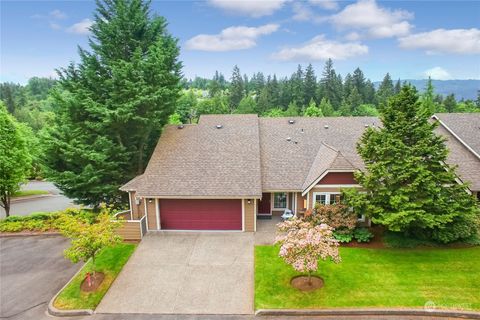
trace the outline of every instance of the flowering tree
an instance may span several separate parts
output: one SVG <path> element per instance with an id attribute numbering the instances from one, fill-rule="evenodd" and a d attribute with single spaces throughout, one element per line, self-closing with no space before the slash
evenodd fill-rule
<path id="1" fill-rule="evenodd" d="M 308 281 L 311 285 L 311 274 L 318 270 L 318 259 L 326 260 L 329 258 L 336 263 L 341 261 L 338 249 L 338 241 L 333 238 L 333 229 L 325 224 L 314 225 L 314 224 L 294 218 L 278 224 L 278 229 L 279 233 L 276 239 L 276 243 L 281 245 L 279 255 L 286 263 L 291 265 L 296 271 L 308 274 Z"/>

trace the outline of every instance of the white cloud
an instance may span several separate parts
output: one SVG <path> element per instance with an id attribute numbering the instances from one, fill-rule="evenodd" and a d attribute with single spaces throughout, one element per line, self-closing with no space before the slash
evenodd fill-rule
<path id="1" fill-rule="evenodd" d="M 316 5 L 324 9 L 329 10 L 337 10 L 339 6 L 338 5 L 337 1 L 333 0 L 309 0 L 310 3 L 314 5 Z"/>
<path id="2" fill-rule="evenodd" d="M 475 28 L 470 29 L 452 29 L 448 30 L 444 29 L 438 29 L 426 32 L 410 35 L 399 39 L 399 44 L 401 48 L 408 49 L 421 49 L 425 50 L 427 54 L 452 53 L 455 54 L 480 54 L 480 30 Z"/>
<path id="3" fill-rule="evenodd" d="M 67 32 L 80 35 L 86 35 L 90 33 L 89 27 L 90 29 L 91 25 L 92 27 L 93 21 L 87 18 L 79 22 L 74 24 L 65 30 L 67 31 Z"/>
<path id="4" fill-rule="evenodd" d="M 330 21 L 337 27 L 341 29 L 351 29 L 359 31 L 363 31 L 365 36 L 372 38 L 383 38 L 399 36 L 404 36 L 409 33 L 412 26 L 407 20 L 413 19 L 413 14 L 404 10 L 392 10 L 378 6 L 375 0 L 361 0 L 347 6 L 340 12 L 330 17 Z"/>
<path id="5" fill-rule="evenodd" d="M 62 26 L 57 23 L 53 22 L 49 22 L 49 27 L 54 30 L 58 30 L 62 29 Z"/>
<path id="6" fill-rule="evenodd" d="M 302 4 L 302 2 L 295 2 L 292 7 L 294 14 L 292 18 L 293 20 L 300 21 L 306 21 L 311 19 L 315 16 L 314 15 L 311 9 L 308 7 Z"/>
<path id="7" fill-rule="evenodd" d="M 286 0 L 251 0 L 247 1 L 243 0 L 209 0 L 209 3 L 214 6 L 229 12 L 236 14 L 247 15 L 255 18 L 273 14 L 276 11 L 283 7 Z"/>
<path id="8" fill-rule="evenodd" d="M 368 54 L 368 46 L 355 42 L 349 42 L 343 43 L 326 39 L 324 35 L 319 35 L 309 41 L 301 46 L 295 47 L 289 47 L 282 49 L 277 53 L 273 54 L 273 58 L 280 60 L 299 60 L 303 61 L 324 60 L 330 58 L 336 60 L 342 60 L 359 55 Z"/>
<path id="9" fill-rule="evenodd" d="M 247 49 L 256 46 L 256 39 L 261 36 L 270 34 L 278 30 L 279 25 L 275 24 L 269 24 L 257 27 L 235 26 L 224 29 L 218 34 L 211 35 L 207 34 L 200 34 L 186 41 L 186 48 L 191 50 L 212 51 L 229 51 Z"/>
<path id="10" fill-rule="evenodd" d="M 444 69 L 440 67 L 435 67 L 425 71 L 423 74 L 426 78 L 431 77 L 432 79 L 439 80 L 448 80 L 452 78 L 449 72 Z"/>
<path id="11" fill-rule="evenodd" d="M 66 19 L 67 17 L 66 13 L 63 12 L 57 9 L 55 9 L 49 13 L 49 17 L 53 18 L 54 19 L 60 20 L 62 19 Z"/>

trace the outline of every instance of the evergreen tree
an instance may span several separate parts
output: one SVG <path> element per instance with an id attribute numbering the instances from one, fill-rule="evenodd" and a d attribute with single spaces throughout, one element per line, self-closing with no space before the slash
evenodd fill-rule
<path id="1" fill-rule="evenodd" d="M 335 115 L 335 111 L 330 103 L 326 98 L 322 98 L 321 102 L 319 107 L 322 112 L 323 115 L 327 117 L 330 117 Z"/>
<path id="2" fill-rule="evenodd" d="M 190 89 L 181 96 L 177 101 L 176 114 L 178 114 L 181 123 L 192 123 L 192 119 L 196 117 L 195 112 L 197 103 L 197 99 L 193 90 L 195 89 Z"/>
<path id="3" fill-rule="evenodd" d="M 305 70 L 304 87 L 304 105 L 306 105 L 310 103 L 312 99 L 315 99 L 317 83 L 315 73 L 312 65 L 310 63 Z"/>
<path id="4" fill-rule="evenodd" d="M 217 71 L 215 71 L 215 74 L 213 78 L 209 83 L 208 85 L 209 95 L 211 97 L 213 97 L 225 89 L 224 84 L 222 84 L 222 81 L 223 75 Z"/>
<path id="5" fill-rule="evenodd" d="M 90 28 L 92 36 L 89 40 L 91 51 L 79 49 L 81 61 L 79 65 L 71 64 L 66 68 L 59 71 L 59 88 L 52 93 L 53 104 L 57 112 L 54 126 L 50 129 L 45 145 L 45 162 L 48 168 L 47 175 L 67 196 L 83 204 L 97 206 L 102 202 L 117 204 L 124 202 L 125 194 L 117 190 L 121 185 L 142 172 L 157 142 L 162 128 L 174 110 L 180 87 L 181 64 L 178 60 L 179 50 L 176 39 L 167 32 L 165 18 L 150 15 L 150 5 L 139 0 L 125 0 L 109 1 L 97 1 L 94 24 Z"/>
<path id="6" fill-rule="evenodd" d="M 380 108 L 385 105 L 388 99 L 395 94 L 395 90 L 394 85 L 389 73 L 387 73 L 384 77 L 377 91 L 377 101 Z"/>
<path id="7" fill-rule="evenodd" d="M 324 69 L 322 73 L 322 77 L 320 80 L 319 93 L 317 98 L 321 100 L 321 99 L 326 98 L 332 105 L 334 109 L 338 109 L 340 107 L 342 100 L 342 80 L 340 75 L 337 76 L 335 71 L 333 67 L 333 61 L 330 59 L 328 59 L 325 64 Z"/>
<path id="8" fill-rule="evenodd" d="M 250 96 L 245 96 L 240 102 L 238 107 L 235 112 L 235 113 L 242 114 L 258 114 L 257 105 L 254 99 Z"/>
<path id="9" fill-rule="evenodd" d="M 426 113 L 428 116 L 432 116 L 438 109 L 434 100 L 435 94 L 433 85 L 431 77 L 429 77 L 426 86 L 425 90 L 421 97 L 422 108 L 423 110 L 422 111 Z"/>
<path id="10" fill-rule="evenodd" d="M 357 91 L 361 98 L 361 103 L 365 102 L 366 100 L 366 80 L 364 75 L 360 68 L 356 68 L 353 73 L 352 78 L 352 82 L 353 86 Z M 352 94 L 351 92 L 350 95 Z"/>
<path id="11" fill-rule="evenodd" d="M 385 225 L 389 230 L 419 237 L 431 239 L 445 243 L 467 238 L 478 233 L 479 209 L 473 197 L 467 193 L 467 188 L 464 184 L 456 182 L 455 167 L 446 164 L 448 151 L 443 137 L 438 135 L 434 131 L 438 124 L 430 122 L 430 117 L 422 111 L 422 107 L 414 88 L 406 84 L 397 96 L 391 98 L 382 112 L 381 118 L 383 126 L 379 128 L 370 128 L 365 131 L 358 146 L 358 151 L 365 164 L 365 171 L 356 174 L 356 179 L 367 192 L 362 194 L 354 190 L 347 191 L 347 201 L 360 213 L 368 213 L 374 223 Z"/>
<path id="12" fill-rule="evenodd" d="M 369 79 L 365 81 L 364 96 L 363 102 L 367 104 L 377 104 L 376 98 L 376 94 L 374 85 Z"/>
<path id="13" fill-rule="evenodd" d="M 305 109 L 304 116 L 309 117 L 323 117 L 323 114 L 321 108 L 317 107 L 314 100 L 312 99 L 309 104 L 309 106 Z"/>
<path id="14" fill-rule="evenodd" d="M 304 82 L 304 73 L 302 68 L 301 65 L 298 65 L 297 70 L 291 77 L 290 82 L 291 98 L 290 102 L 292 102 L 302 110 L 303 110 L 304 106 L 305 89 Z"/>
<path id="15" fill-rule="evenodd" d="M 443 102 L 444 107 L 446 110 L 446 111 L 450 113 L 455 112 L 457 103 L 455 98 L 454 94 L 451 94 L 447 96 Z"/>
<path id="16" fill-rule="evenodd" d="M 284 114 L 284 116 L 298 116 L 300 112 L 300 108 L 294 103 L 296 102 L 291 102 L 288 107 Z"/>
<path id="17" fill-rule="evenodd" d="M 245 92 L 244 81 L 240 73 L 240 71 L 237 65 L 235 65 L 232 73 L 231 82 L 229 90 L 230 94 L 230 110 L 233 112 L 238 106 L 240 102 L 243 98 L 245 96 Z"/>
<path id="18" fill-rule="evenodd" d="M 353 87 L 352 91 L 351 92 L 346 101 L 349 106 L 350 109 L 350 113 L 347 115 L 351 115 L 362 103 L 362 97 L 359 92 L 358 93 L 357 87 Z"/>
<path id="19" fill-rule="evenodd" d="M 480 90 L 477 90 L 477 97 L 475 101 L 475 103 L 478 109 L 479 107 L 480 109 Z"/>
<path id="20" fill-rule="evenodd" d="M 398 79 L 395 85 L 394 92 L 396 94 L 400 93 L 402 85 L 401 86 L 401 82 L 400 79 Z"/>

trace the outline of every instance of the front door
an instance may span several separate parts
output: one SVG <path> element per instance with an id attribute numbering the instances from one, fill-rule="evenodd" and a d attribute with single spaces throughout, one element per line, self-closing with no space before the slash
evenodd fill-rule
<path id="1" fill-rule="evenodd" d="M 271 194 L 269 193 L 262 193 L 262 198 L 258 203 L 258 214 L 266 214 L 271 215 Z"/>

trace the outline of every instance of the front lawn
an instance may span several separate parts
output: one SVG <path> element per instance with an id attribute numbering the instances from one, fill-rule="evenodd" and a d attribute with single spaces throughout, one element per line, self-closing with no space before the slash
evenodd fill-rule
<path id="1" fill-rule="evenodd" d="M 12 198 L 20 197 L 36 195 L 42 195 L 49 194 L 49 192 L 44 190 L 20 190 L 13 194 Z"/>
<path id="2" fill-rule="evenodd" d="M 91 261 L 84 266 L 81 271 L 67 287 L 62 291 L 54 302 L 54 306 L 59 309 L 95 309 L 100 302 L 119 273 L 135 249 L 137 245 L 122 243 L 105 249 L 100 253 L 96 259 L 96 271 L 105 273 L 105 277 L 101 285 L 96 291 L 87 293 L 80 290 L 80 286 L 87 273 L 92 271 L 92 266 Z"/>
<path id="3" fill-rule="evenodd" d="M 437 308 L 458 309 L 480 309 L 480 296 L 478 286 L 480 282 L 480 247 L 456 249 L 386 249 L 340 248 L 342 262 L 336 265 L 332 262 L 321 262 L 318 274 L 325 280 L 325 287 L 306 294 L 290 286 L 291 277 L 299 274 L 278 257 L 279 248 L 275 246 L 256 246 L 255 251 L 255 309 L 306 308 L 366 307 L 423 307 L 427 301 L 433 302 Z"/>

